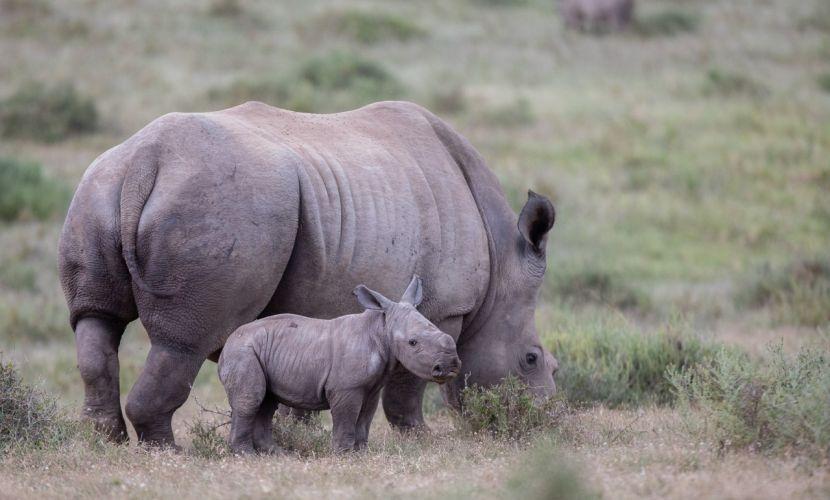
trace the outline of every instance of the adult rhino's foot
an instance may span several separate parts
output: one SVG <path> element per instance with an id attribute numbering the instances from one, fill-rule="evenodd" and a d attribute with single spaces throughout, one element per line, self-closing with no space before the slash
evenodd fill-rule
<path id="1" fill-rule="evenodd" d="M 82 413 L 82 419 L 91 423 L 96 431 L 106 437 L 107 440 L 113 443 L 122 444 L 129 441 L 126 424 L 121 414 L 120 407 L 116 412 L 100 410 L 89 406 L 85 406 Z"/>
<path id="2" fill-rule="evenodd" d="M 418 378 L 404 369 L 398 369 L 393 374 L 383 389 L 382 404 L 387 421 L 397 430 L 405 432 L 425 433 L 430 432 L 423 418 L 422 404 L 423 396 L 427 381 Z"/>

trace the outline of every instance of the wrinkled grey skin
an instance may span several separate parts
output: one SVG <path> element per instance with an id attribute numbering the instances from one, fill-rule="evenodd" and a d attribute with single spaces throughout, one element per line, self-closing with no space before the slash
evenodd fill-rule
<path id="1" fill-rule="evenodd" d="M 630 23 L 633 15 L 634 5 L 634 0 L 561 0 L 560 10 L 566 25 L 570 28 L 588 32 L 597 32 L 618 31 L 627 27 Z"/>
<path id="2" fill-rule="evenodd" d="M 59 271 L 76 337 L 78 364 L 85 387 L 84 415 L 116 441 L 128 438 L 119 400 L 118 348 L 125 325 L 139 316 L 152 343 L 143 371 L 128 395 L 125 410 L 141 442 L 173 445 L 172 415 L 187 399 L 192 382 L 206 357 L 216 361 L 227 338 L 236 328 L 255 319 L 285 312 L 326 319 L 360 311 L 346 296 L 361 282 L 388 296 L 400 296 L 414 273 L 424 278 L 426 299 L 420 309 L 423 315 L 455 339 L 465 373 L 442 386 L 451 405 L 464 383 L 490 385 L 515 373 L 544 397 L 555 392 L 553 358 L 542 349 L 534 324 L 536 297 L 545 272 L 547 234 L 554 222 L 554 208 L 547 198 L 531 193 L 518 218 L 509 207 L 499 183 L 472 146 L 434 114 L 410 102 L 380 102 L 353 111 L 324 115 L 296 113 L 253 102 L 218 112 L 164 115 L 97 159 L 85 173 L 69 209 L 59 245 Z M 426 382 L 398 366 L 383 389 L 382 402 L 387 419 L 398 428 L 423 428 L 422 397 Z"/>
<path id="3" fill-rule="evenodd" d="M 442 383 L 458 374 L 460 364 L 452 337 L 442 332 L 415 310 L 422 298 L 420 278 L 414 277 L 399 304 L 361 285 L 354 292 L 359 301 L 367 310 L 361 314 L 348 315 L 329 320 L 314 319 L 290 314 L 271 316 L 242 326 L 229 337 L 220 356 L 218 371 L 232 409 L 231 448 L 235 453 L 275 453 L 281 451 L 272 439 L 272 420 L 278 403 L 305 410 L 331 409 L 333 426 L 332 447 L 338 453 L 366 447 L 370 427 L 380 396 L 381 388 L 398 363 L 419 378 Z"/>

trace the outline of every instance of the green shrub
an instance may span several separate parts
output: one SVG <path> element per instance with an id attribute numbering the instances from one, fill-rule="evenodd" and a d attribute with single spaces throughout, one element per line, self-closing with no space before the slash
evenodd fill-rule
<path id="1" fill-rule="evenodd" d="M 30 342 L 48 342 L 61 339 L 72 340 L 72 334 L 65 305 L 38 294 L 21 298 L 11 297 L 0 301 L 0 338 L 5 341 Z"/>
<path id="2" fill-rule="evenodd" d="M 524 98 L 519 98 L 510 103 L 498 106 L 485 110 L 481 113 L 479 118 L 482 123 L 492 126 L 506 128 L 519 127 L 532 125 L 537 120 L 530 101 Z"/>
<path id="3" fill-rule="evenodd" d="M 305 112 L 334 112 L 354 108 L 374 101 L 394 98 L 403 93 L 403 87 L 394 76 L 378 63 L 348 52 L 335 51 L 325 55 L 313 58 L 305 62 L 289 78 L 276 78 L 257 81 L 240 81 L 225 89 L 212 91 L 208 96 L 213 99 L 236 104 L 249 100 L 257 100 L 288 109 Z"/>
<path id="4" fill-rule="evenodd" d="M 292 416 L 285 416 L 278 413 L 274 418 L 273 427 L 273 435 L 277 444 L 285 450 L 293 452 L 302 457 L 312 457 L 325 456 L 331 454 L 331 433 L 323 427 L 320 414 L 315 412 L 304 419 L 299 419 Z"/>
<path id="5" fill-rule="evenodd" d="M 529 0 L 475 0 L 479 3 L 492 6 L 508 7 L 515 6 L 521 6 L 529 4 Z"/>
<path id="6" fill-rule="evenodd" d="M 236 17 L 242 14 L 243 10 L 240 0 L 213 0 L 210 5 L 208 12 L 211 16 L 222 17 Z"/>
<path id="7" fill-rule="evenodd" d="M 598 499 L 602 496 L 590 486 L 583 474 L 582 470 L 575 464 L 573 459 L 563 455 L 562 450 L 556 448 L 549 443 L 544 443 L 531 452 L 530 456 L 522 461 L 506 482 L 504 498 L 518 498 L 530 500 L 583 500 Z"/>
<path id="8" fill-rule="evenodd" d="M 830 370 L 829 342 L 820 348 L 804 348 L 795 356 L 785 355 L 781 344 L 770 346 L 770 356 L 763 363 L 750 360 L 745 354 L 734 351 L 722 350 L 707 363 L 684 369 L 673 370 L 669 378 L 678 396 L 678 404 L 686 416 L 688 428 L 693 433 L 710 439 L 722 450 L 733 448 L 747 448 L 758 451 L 796 453 L 822 460 L 830 458 Z"/>
<path id="9" fill-rule="evenodd" d="M 672 330 L 646 333 L 627 327 L 613 326 L 602 323 L 589 324 L 580 323 L 544 336 L 545 343 L 559 360 L 560 368 L 556 378 L 557 385 L 570 403 L 581 404 L 599 402 L 611 407 L 651 403 L 664 404 L 672 402 L 674 398 L 672 387 L 666 377 L 667 370 L 692 366 L 704 360 L 714 349 L 691 335 Z"/>
<path id="10" fill-rule="evenodd" d="M 51 87 L 38 83 L 31 83 L 24 86 L 14 94 L 0 102 L 0 135 L 10 138 L 26 138 L 49 142 L 61 140 L 72 135 L 90 132 L 96 130 L 98 125 L 98 114 L 95 104 L 91 99 L 81 96 L 72 84 L 59 84 Z"/>
<path id="11" fill-rule="evenodd" d="M 745 282 L 736 295 L 735 301 L 739 306 L 759 308 L 764 307 L 770 308 L 776 322 L 791 323 L 808 326 L 816 326 L 830 323 L 830 257 L 819 257 L 814 259 L 798 260 L 779 268 L 764 267 Z"/>
<path id="12" fill-rule="evenodd" d="M 690 12 L 682 10 L 665 10 L 653 14 L 638 16 L 634 19 L 633 28 L 639 34 L 646 37 L 657 36 L 672 36 L 683 33 L 692 32 L 698 28 L 700 21 L 698 16 Z"/>
<path id="13" fill-rule="evenodd" d="M 406 18 L 394 14 L 388 13 L 349 9 L 350 10 L 332 10 L 321 13 L 311 22 L 308 31 L 318 36 L 322 33 L 329 33 L 339 36 L 349 38 L 364 44 L 373 44 L 387 40 L 405 41 L 425 36 L 427 32 L 421 27 Z"/>
<path id="14" fill-rule="evenodd" d="M 430 108 L 433 112 L 441 114 L 457 114 L 463 112 L 469 107 L 469 103 L 463 87 L 458 85 L 439 86 L 428 98 Z"/>
<path id="15" fill-rule="evenodd" d="M 32 266 L 18 260 L 6 260 L 0 262 L 0 285 L 9 288 L 20 291 L 35 291 L 37 287 L 37 270 Z"/>
<path id="16" fill-rule="evenodd" d="M 509 375 L 502 383 L 488 388 L 476 386 L 466 386 L 461 393 L 461 410 L 454 413 L 456 428 L 464 434 L 474 434 L 482 432 L 489 432 L 495 437 L 505 439 L 522 439 L 534 431 L 554 425 L 567 409 L 560 398 L 551 398 L 543 403 L 534 403 L 534 395 L 528 386 L 515 377 Z"/>
<path id="17" fill-rule="evenodd" d="M 627 285 L 618 277 L 608 272 L 599 270 L 586 270 L 578 273 L 558 275 L 554 277 L 553 292 L 557 298 L 573 304 L 596 304 L 609 306 L 617 309 L 647 311 L 651 305 L 648 296 Z"/>
<path id="18" fill-rule="evenodd" d="M 0 157 L 0 221 L 11 221 L 34 218 L 43 220 L 54 214 L 62 212 L 67 207 L 70 196 L 68 188 L 59 182 L 45 177 L 40 165 L 36 163 L 23 161 L 7 157 Z"/>
<path id="19" fill-rule="evenodd" d="M 46 394 L 30 386 L 24 384 L 13 364 L 0 360 L 0 456 L 12 449 L 20 449 L 25 450 L 46 448 L 59 445 L 78 435 L 81 429 L 78 424 L 68 419 L 58 406 L 55 400 Z"/>
<path id="20" fill-rule="evenodd" d="M 230 455 L 230 449 L 226 438 L 219 433 L 219 428 L 227 424 L 229 421 L 222 422 L 218 424 L 214 424 L 198 419 L 190 424 L 188 432 L 192 440 L 192 453 L 198 457 L 212 460 L 221 458 Z"/>
<path id="21" fill-rule="evenodd" d="M 715 68 L 711 68 L 707 73 L 703 86 L 703 91 L 705 95 L 710 95 L 733 96 L 744 95 L 754 97 L 764 95 L 766 92 L 762 85 L 748 76 L 734 72 Z"/>

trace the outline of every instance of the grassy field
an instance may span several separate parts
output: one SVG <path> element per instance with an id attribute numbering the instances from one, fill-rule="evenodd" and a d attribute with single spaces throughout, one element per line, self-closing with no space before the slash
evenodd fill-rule
<path id="1" fill-rule="evenodd" d="M 219 109 L 251 98 L 305 111 L 328 112 L 389 98 L 414 100 L 444 116 L 482 152 L 518 210 L 529 187 L 554 199 L 558 218 L 549 243 L 549 268 L 536 321 L 544 342 L 563 362 L 559 381 L 572 408 L 557 425 L 514 441 L 461 433 L 430 391 L 429 436 L 398 436 L 378 414 L 366 453 L 343 458 L 305 454 L 278 458 L 206 458 L 196 453 L 188 430 L 197 419 L 212 421 L 191 398 L 173 422 L 185 453 L 178 454 L 104 445 L 83 437 L 41 446 L 3 448 L 0 421 L 0 497 L 46 496 L 193 497 L 477 497 L 734 498 L 830 496 L 830 410 L 827 403 L 830 321 L 830 9 L 824 0 L 641 0 L 632 30 L 596 36 L 564 30 L 552 0 L 368 1 L 355 2 L 227 0 L 180 1 L 0 0 L 0 295 L 0 349 L 3 361 L 15 363 L 24 383 L 43 389 L 72 417 L 80 407 L 82 388 L 56 268 L 57 240 L 69 194 L 94 158 L 164 112 Z M 148 348 L 146 335 L 137 323 L 128 329 L 120 350 L 122 393 L 136 380 Z M 213 363 L 205 363 L 193 391 L 203 406 L 227 406 Z M 697 369 L 708 375 L 684 380 Z"/>

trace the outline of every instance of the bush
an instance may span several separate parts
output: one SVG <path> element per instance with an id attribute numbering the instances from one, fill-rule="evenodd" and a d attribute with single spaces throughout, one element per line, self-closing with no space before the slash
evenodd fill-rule
<path id="1" fill-rule="evenodd" d="M 63 184 L 45 177 L 39 164 L 32 162 L 22 161 L 7 157 L 0 157 L 0 221 L 11 221 L 34 218 L 43 220 L 56 213 L 62 212 L 68 204 L 70 192 Z"/>
<path id="2" fill-rule="evenodd" d="M 319 412 L 315 412 L 304 419 L 299 419 L 292 416 L 285 416 L 278 413 L 274 416 L 273 429 L 273 435 L 277 444 L 285 450 L 293 452 L 302 457 L 314 457 L 330 455 L 332 453 L 331 446 L 331 433 L 323 427 Z"/>
<path id="3" fill-rule="evenodd" d="M 407 19 L 390 13 L 374 12 L 359 10 L 331 10 L 320 14 L 311 22 L 308 31 L 316 37 L 321 33 L 329 33 L 339 36 L 349 38 L 365 44 L 373 44 L 387 40 L 405 41 L 425 36 L 426 30 Z"/>
<path id="4" fill-rule="evenodd" d="M 762 85 L 748 76 L 729 71 L 713 68 L 707 72 L 705 81 L 703 85 L 703 91 L 705 95 L 712 95 L 731 96 L 744 95 L 754 97 L 764 95 L 766 92 Z"/>
<path id="5" fill-rule="evenodd" d="M 674 400 L 673 388 L 666 377 L 667 370 L 690 367 L 702 361 L 713 352 L 713 348 L 693 336 L 671 330 L 648 334 L 625 327 L 613 327 L 600 323 L 592 325 L 579 325 L 580 330 L 558 331 L 545 336 L 545 342 L 557 357 L 561 368 L 557 375 L 557 385 L 570 403 L 580 404 L 599 402 L 611 407 L 648 403 L 667 404 Z"/>
<path id="6" fill-rule="evenodd" d="M 569 303 L 582 304 L 598 304 L 624 310 L 636 310 L 645 311 L 651 306 L 648 296 L 621 282 L 621 279 L 605 271 L 597 270 L 584 270 L 586 271 L 567 275 L 560 275 L 555 277 L 553 292 L 558 297 Z"/>
<path id="7" fill-rule="evenodd" d="M 697 29 L 700 21 L 698 16 L 692 13 L 681 10 L 664 10 L 664 11 L 635 18 L 633 25 L 635 31 L 639 34 L 646 37 L 657 36 L 673 36 L 682 33 L 692 32 Z"/>
<path id="8" fill-rule="evenodd" d="M 518 98 L 512 102 L 504 105 L 494 107 L 483 112 L 480 117 L 480 121 L 487 125 L 506 128 L 527 126 L 532 125 L 537 120 L 530 101 L 524 98 Z"/>
<path id="9" fill-rule="evenodd" d="M 814 259 L 798 260 L 777 269 L 766 266 L 759 271 L 740 288 L 735 299 L 739 306 L 759 308 L 766 307 L 771 309 L 775 320 L 784 323 L 793 323 L 806 326 L 816 326 L 830 323 L 830 257 L 819 257 Z"/>
<path id="10" fill-rule="evenodd" d="M 79 433 L 80 425 L 66 418 L 54 399 L 42 392 L 23 383 L 15 367 L 10 363 L 0 361 L 0 456 L 12 449 L 38 449 L 60 445 Z"/>
<path id="11" fill-rule="evenodd" d="M 429 105 L 431 110 L 437 113 L 452 114 L 457 114 L 466 110 L 469 106 L 468 99 L 463 87 L 458 85 L 452 85 L 448 86 L 441 86 L 430 95 L 429 100 Z"/>
<path id="12" fill-rule="evenodd" d="M 678 396 L 678 403 L 686 416 L 689 430 L 712 440 L 722 450 L 733 448 L 747 448 L 757 451 L 798 453 L 820 460 L 830 458 L 830 369 L 829 344 L 819 348 L 804 348 L 794 357 L 784 354 L 782 344 L 770 346 L 770 358 L 763 363 L 751 361 L 744 353 L 722 350 L 707 363 L 684 369 L 673 370 L 669 378 Z"/>
<path id="13" fill-rule="evenodd" d="M 212 460 L 221 458 L 230 455 L 230 448 L 226 438 L 219 433 L 218 429 L 223 426 L 229 424 L 229 420 L 216 424 L 209 423 L 199 419 L 191 423 L 188 430 L 192 440 L 192 453 L 198 457 Z"/>
<path id="14" fill-rule="evenodd" d="M 403 86 L 381 65 L 352 53 L 336 51 L 325 55 L 311 59 L 301 66 L 287 79 L 268 79 L 256 82 L 239 82 L 226 89 L 211 92 L 209 97 L 236 104 L 249 100 L 257 100 L 296 111 L 311 112 L 331 112 L 354 108 L 374 101 L 394 98 L 403 93 Z"/>
<path id="15" fill-rule="evenodd" d="M 534 450 L 529 457 L 522 462 L 509 478 L 505 486 L 504 498 L 519 498 L 531 500 L 569 500 L 596 499 L 601 498 L 600 494 L 589 486 L 580 470 L 571 459 L 562 455 L 562 452 L 549 443 L 545 443 Z"/>
<path id="16" fill-rule="evenodd" d="M 455 413 L 456 428 L 464 434 L 474 434 L 487 431 L 497 438 L 508 439 L 521 439 L 536 430 L 552 426 L 567 410 L 561 399 L 552 398 L 540 404 L 534 404 L 534 396 L 529 387 L 514 376 L 509 376 L 500 384 L 487 388 L 476 386 L 465 387 L 461 393 L 461 410 Z"/>
<path id="17" fill-rule="evenodd" d="M 98 125 L 98 114 L 95 104 L 91 99 L 80 96 L 72 84 L 60 84 L 50 87 L 35 82 L 24 86 L 14 94 L 0 102 L 0 135 L 11 138 L 26 138 L 49 142 L 59 141 L 73 135 L 95 131 Z"/>

